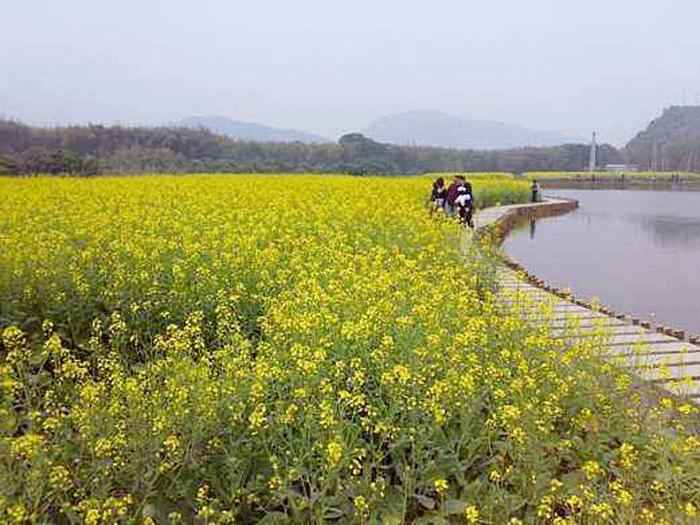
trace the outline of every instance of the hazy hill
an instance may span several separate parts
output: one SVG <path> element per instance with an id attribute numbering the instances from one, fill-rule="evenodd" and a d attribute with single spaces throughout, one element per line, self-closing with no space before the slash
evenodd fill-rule
<path id="1" fill-rule="evenodd" d="M 287 142 L 320 143 L 330 142 L 330 140 L 314 134 L 292 129 L 277 128 L 255 123 L 239 121 L 224 116 L 194 116 L 183 119 L 173 125 L 190 128 L 202 128 L 226 136 L 235 140 L 263 142 Z"/>
<path id="2" fill-rule="evenodd" d="M 561 134 L 534 130 L 498 122 L 469 119 L 442 112 L 426 111 L 410 111 L 410 112 L 387 115 L 375 121 L 363 130 L 363 134 L 375 140 L 402 145 L 414 145 L 469 149 L 489 150 L 525 147 L 552 146 L 586 141 L 565 136 Z"/>
<path id="3" fill-rule="evenodd" d="M 628 160 L 643 169 L 672 170 L 681 170 L 685 171 L 700 170 L 700 106 L 673 106 L 664 110 L 660 117 L 653 120 L 645 130 L 637 134 L 626 146 L 624 151 Z"/>

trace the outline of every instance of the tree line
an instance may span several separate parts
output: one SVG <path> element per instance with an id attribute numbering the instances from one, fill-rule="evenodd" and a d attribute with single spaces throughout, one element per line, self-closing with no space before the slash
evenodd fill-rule
<path id="1" fill-rule="evenodd" d="M 449 171 L 492 171 L 517 173 L 527 171 L 579 171 L 587 166 L 590 147 L 584 144 L 570 144 L 554 147 L 530 147 L 505 150 L 466 150 L 431 147 L 412 147 L 382 144 L 356 133 L 344 135 L 337 143 L 307 144 L 298 142 L 272 143 L 237 141 L 205 130 L 171 127 L 134 127 L 91 125 L 44 128 L 30 126 L 14 121 L 0 121 L 0 174 L 59 174 L 86 175 L 155 172 L 301 172 L 367 174 L 412 174 Z M 623 153 L 610 145 L 601 145 L 598 154 L 600 164 L 618 164 L 625 161 Z"/>

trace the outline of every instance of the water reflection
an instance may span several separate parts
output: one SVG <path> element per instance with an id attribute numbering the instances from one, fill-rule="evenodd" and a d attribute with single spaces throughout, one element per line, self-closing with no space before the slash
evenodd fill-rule
<path id="1" fill-rule="evenodd" d="M 507 252 L 541 277 L 562 287 L 569 286 L 579 295 L 590 298 L 597 297 L 617 310 L 700 333 L 700 192 L 613 190 L 551 190 L 550 193 L 580 200 L 581 209 L 566 215 L 534 221 L 509 236 L 504 245 Z"/>
<path id="2" fill-rule="evenodd" d="M 663 246 L 681 245 L 682 246 L 691 245 L 694 247 L 700 246 L 700 219 L 695 219 L 689 218 L 684 220 L 677 217 L 667 217 L 663 216 L 655 217 L 650 217 L 642 216 L 639 221 L 653 234 L 656 243 Z"/>

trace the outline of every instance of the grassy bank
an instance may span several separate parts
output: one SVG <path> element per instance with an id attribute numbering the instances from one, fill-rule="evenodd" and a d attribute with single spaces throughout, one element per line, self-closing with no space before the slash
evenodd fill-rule
<path id="1" fill-rule="evenodd" d="M 430 189 L 429 178 L 158 176 L 133 178 L 0 180 L 0 357 L 0 522 L 168 523 L 303 522 L 431 523 L 614 522 L 692 522 L 700 491 L 699 441 L 685 430 L 697 409 L 669 398 L 654 406 L 643 404 L 623 372 L 596 359 L 595 348 L 566 347 L 495 309 L 490 256 L 459 254 L 460 229 L 453 221 L 428 219 L 424 204 Z M 475 196 L 481 206 L 528 199 L 527 182 L 474 179 Z"/>
<path id="2" fill-rule="evenodd" d="M 599 172 L 528 172 L 525 177 L 529 180 L 536 180 L 544 182 L 570 181 L 573 182 L 608 182 L 624 180 L 629 182 L 648 183 L 694 182 L 695 183 L 700 182 L 700 173 L 684 172 L 633 172 L 621 173 Z"/>

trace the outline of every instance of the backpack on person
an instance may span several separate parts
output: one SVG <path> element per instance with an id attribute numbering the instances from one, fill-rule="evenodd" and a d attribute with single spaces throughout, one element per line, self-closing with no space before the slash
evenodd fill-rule
<path id="1" fill-rule="evenodd" d="M 463 185 L 458 188 L 457 196 L 454 203 L 455 208 L 460 218 L 460 222 L 465 225 L 472 227 L 473 201 L 472 195 L 468 188 Z"/>

